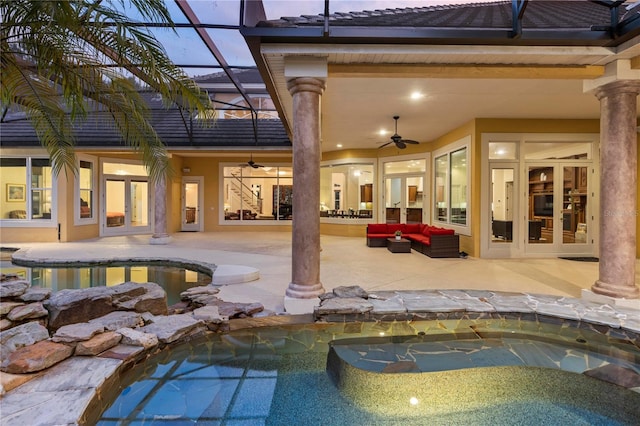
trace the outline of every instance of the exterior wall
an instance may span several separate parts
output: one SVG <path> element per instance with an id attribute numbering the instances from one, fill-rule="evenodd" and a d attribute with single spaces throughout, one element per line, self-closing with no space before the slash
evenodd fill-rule
<path id="1" fill-rule="evenodd" d="M 10 228 L 2 227 L 0 242 L 4 245 L 15 243 L 34 242 L 54 242 L 58 241 L 57 232 L 57 228 L 53 228 L 49 227 L 45 228 L 41 227 L 36 228 L 30 227 Z"/>
<path id="2" fill-rule="evenodd" d="M 366 236 L 366 229 L 367 225 L 343 224 L 338 224 L 320 223 L 320 231 L 322 235 L 344 236 L 347 237 L 362 237 L 364 244 Z"/>
<path id="3" fill-rule="evenodd" d="M 167 223 L 167 233 L 171 234 L 181 231 L 181 215 L 182 211 L 181 200 L 181 181 L 184 158 L 177 156 L 172 156 L 171 162 L 172 172 L 166 186 L 166 211 L 168 212 Z M 155 220 L 152 212 L 151 221 Z"/>
<path id="4" fill-rule="evenodd" d="M 471 235 L 460 235 L 460 250 L 465 252 L 472 256 L 478 256 L 480 252 L 480 242 L 479 238 L 480 222 L 480 189 L 481 172 L 480 161 L 481 151 L 477 141 L 479 140 L 475 131 L 475 121 L 471 121 L 466 123 L 428 144 L 429 150 L 431 152 L 444 147 L 465 137 L 471 136 L 470 168 L 470 180 L 471 208 L 469 212 Z M 433 195 L 430 190 L 429 209 L 433 204 Z"/>
<path id="5" fill-rule="evenodd" d="M 470 223 L 471 235 L 461 235 L 459 248 L 474 256 L 480 255 L 480 237 L 481 199 L 484 189 L 480 187 L 481 177 L 481 134 L 486 133 L 599 133 L 599 120 L 481 119 L 477 119 L 464 124 L 439 138 L 430 142 L 408 147 L 402 155 L 432 152 L 471 134 L 471 198 Z M 209 156 L 206 152 L 199 156 L 182 156 L 180 152 L 174 152 L 171 162 L 174 172 L 167 189 L 167 204 L 169 213 L 167 228 L 170 233 L 181 232 L 181 177 L 186 176 L 200 176 L 204 178 L 203 220 L 205 232 L 230 232 L 291 231 L 290 223 L 279 225 L 273 224 L 257 225 L 253 223 L 228 224 L 221 220 L 220 169 L 222 163 L 244 163 L 247 159 L 247 153 L 227 154 L 223 157 Z M 96 224 L 74 226 L 74 207 L 75 179 L 73 175 L 63 173 L 58 177 L 57 196 L 57 217 L 60 224 L 60 241 L 65 242 L 99 237 L 100 208 L 96 209 L 97 220 Z M 48 227 L 3 227 L 0 240 L 3 244 L 25 242 L 58 242 L 58 230 L 56 224 Z M 323 160 L 336 160 L 354 158 L 369 158 L 389 156 L 391 151 L 372 149 L 323 152 Z M 366 225 L 322 223 L 321 234 L 360 237 L 365 237 Z M 261 163 L 271 163 L 290 164 L 291 160 L 287 154 L 277 157 L 260 157 L 259 153 L 253 159 Z M 132 159 L 134 155 L 116 155 L 104 152 L 99 154 L 90 153 L 98 158 L 112 158 Z M 97 200 L 101 199 L 99 183 L 95 189 Z M 636 215 L 636 225 L 640 230 L 640 215 Z M 183 167 L 189 167 L 190 173 L 182 174 Z M 636 245 L 636 254 L 640 258 L 640 245 Z M 430 197 L 426 202 L 429 209 L 433 201 Z M 638 201 L 638 211 L 640 211 L 640 195 Z M 640 170 L 640 151 L 638 162 Z"/>

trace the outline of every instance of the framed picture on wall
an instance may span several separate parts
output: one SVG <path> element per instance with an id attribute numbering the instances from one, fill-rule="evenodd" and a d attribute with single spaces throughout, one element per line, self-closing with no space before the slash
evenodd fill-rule
<path id="1" fill-rule="evenodd" d="M 11 202 L 24 202 L 26 198 L 25 199 L 25 195 L 26 185 L 22 184 L 18 184 L 6 183 L 6 201 Z"/>

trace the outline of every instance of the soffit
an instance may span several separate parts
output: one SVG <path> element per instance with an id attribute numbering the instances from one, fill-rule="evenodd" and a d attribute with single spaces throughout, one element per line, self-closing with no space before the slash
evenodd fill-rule
<path id="1" fill-rule="evenodd" d="M 596 78 L 604 72 L 604 65 L 618 58 L 631 59 L 639 54 L 636 40 L 616 48 L 589 46 L 448 46 L 396 45 L 262 44 L 261 54 L 270 76 L 288 127 L 292 125 L 292 99 L 286 87 L 284 76 L 284 57 L 290 55 L 326 56 L 329 66 L 329 75 L 322 99 L 322 129 L 323 151 L 334 151 L 339 142 L 346 149 L 374 148 L 389 139 L 376 133 L 382 128 L 393 130 L 393 115 L 399 115 L 398 132 L 405 138 L 428 142 L 475 118 L 599 119 L 599 101 L 593 95 L 583 93 L 583 79 Z M 409 100 L 412 91 L 420 91 L 425 97 L 416 101 Z"/>

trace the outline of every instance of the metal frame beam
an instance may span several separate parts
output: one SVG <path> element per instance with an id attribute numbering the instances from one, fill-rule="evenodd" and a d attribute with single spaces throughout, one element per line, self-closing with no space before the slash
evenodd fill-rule
<path id="1" fill-rule="evenodd" d="M 524 15 L 524 12 L 528 4 L 528 0 L 512 0 L 512 32 L 511 37 L 516 39 L 521 37 L 522 33 L 522 19 Z"/>

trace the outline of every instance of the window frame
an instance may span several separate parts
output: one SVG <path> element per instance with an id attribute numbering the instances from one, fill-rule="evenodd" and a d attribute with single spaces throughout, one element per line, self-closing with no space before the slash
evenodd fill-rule
<path id="1" fill-rule="evenodd" d="M 80 206 L 81 191 L 88 190 L 85 188 L 80 188 L 80 175 L 75 179 L 74 186 L 74 223 L 78 225 L 97 224 L 97 195 L 99 167 L 100 167 L 98 160 L 96 157 L 85 155 L 77 155 L 78 163 L 79 169 L 81 162 L 88 162 L 92 164 L 91 188 L 88 188 L 92 193 L 92 200 L 93 204 L 91 207 L 92 216 L 88 218 L 81 218 Z"/>
<path id="2" fill-rule="evenodd" d="M 32 155 L 2 155 L 3 159 L 25 159 L 25 209 L 27 218 L 23 219 L 0 218 L 0 226 L 8 228 L 30 227 L 33 228 L 46 228 L 57 227 L 57 212 L 58 208 L 57 195 L 57 189 L 58 183 L 57 176 L 53 173 L 52 160 L 46 155 L 41 155 L 36 154 Z M 51 168 L 51 187 L 34 187 L 32 179 L 33 177 L 32 160 L 48 160 Z M 51 191 L 50 212 L 50 218 L 33 218 L 33 190 L 44 191 Z"/>
<path id="3" fill-rule="evenodd" d="M 372 201 L 371 217 L 344 217 L 336 216 L 334 217 L 320 216 L 320 223 L 345 224 L 362 224 L 375 223 L 377 217 L 376 213 L 380 204 L 379 193 L 379 186 L 377 174 L 379 165 L 378 158 L 346 158 L 342 159 L 322 161 L 320 167 L 321 171 L 320 184 L 322 188 L 322 168 L 330 168 L 338 166 L 371 166 Z M 335 198 L 330 197 L 329 202 L 319 208 L 326 208 L 326 211 L 337 210 L 334 208 Z M 344 191 L 352 189 L 345 186 Z M 357 212 L 362 209 L 358 209 L 354 210 Z M 359 186 L 356 191 L 360 191 Z M 348 208 L 343 210 L 348 212 Z M 335 196 L 334 191 L 331 195 Z"/>
<path id="4" fill-rule="evenodd" d="M 219 164 L 219 209 L 218 224 L 222 226 L 292 226 L 292 219 L 282 219 L 277 217 L 272 220 L 247 220 L 241 217 L 237 220 L 229 220 L 225 219 L 225 187 L 226 179 L 231 177 L 225 174 L 225 168 L 238 168 L 238 163 L 227 162 Z M 284 168 L 291 170 L 291 176 L 281 176 L 277 173 L 275 177 L 270 177 L 267 179 L 273 179 L 278 187 L 289 183 L 282 183 L 281 180 L 291 180 L 292 191 L 295 191 L 295 186 L 293 172 L 293 164 L 289 163 L 277 162 L 271 163 L 260 161 L 260 163 L 266 167 L 277 168 L 277 169 Z M 245 176 L 241 172 L 241 182 L 246 179 L 257 178 L 254 176 Z M 269 197 L 273 197 L 273 193 L 270 193 Z"/>
<path id="5" fill-rule="evenodd" d="M 471 136 L 469 135 L 432 152 L 432 168 L 433 196 L 431 204 L 433 223 L 439 225 L 446 225 L 446 227 L 455 230 L 458 234 L 467 235 L 471 235 L 471 214 L 472 210 L 471 189 L 472 170 L 471 159 Z M 455 223 L 452 220 L 452 184 L 451 180 L 452 172 L 452 155 L 463 150 L 465 150 L 466 172 L 466 186 L 465 193 L 466 207 L 465 224 Z M 436 195 L 437 193 L 437 182 L 436 177 L 437 171 L 437 160 L 446 155 L 447 165 L 445 188 L 445 200 L 447 211 L 446 220 L 438 220 Z"/>

